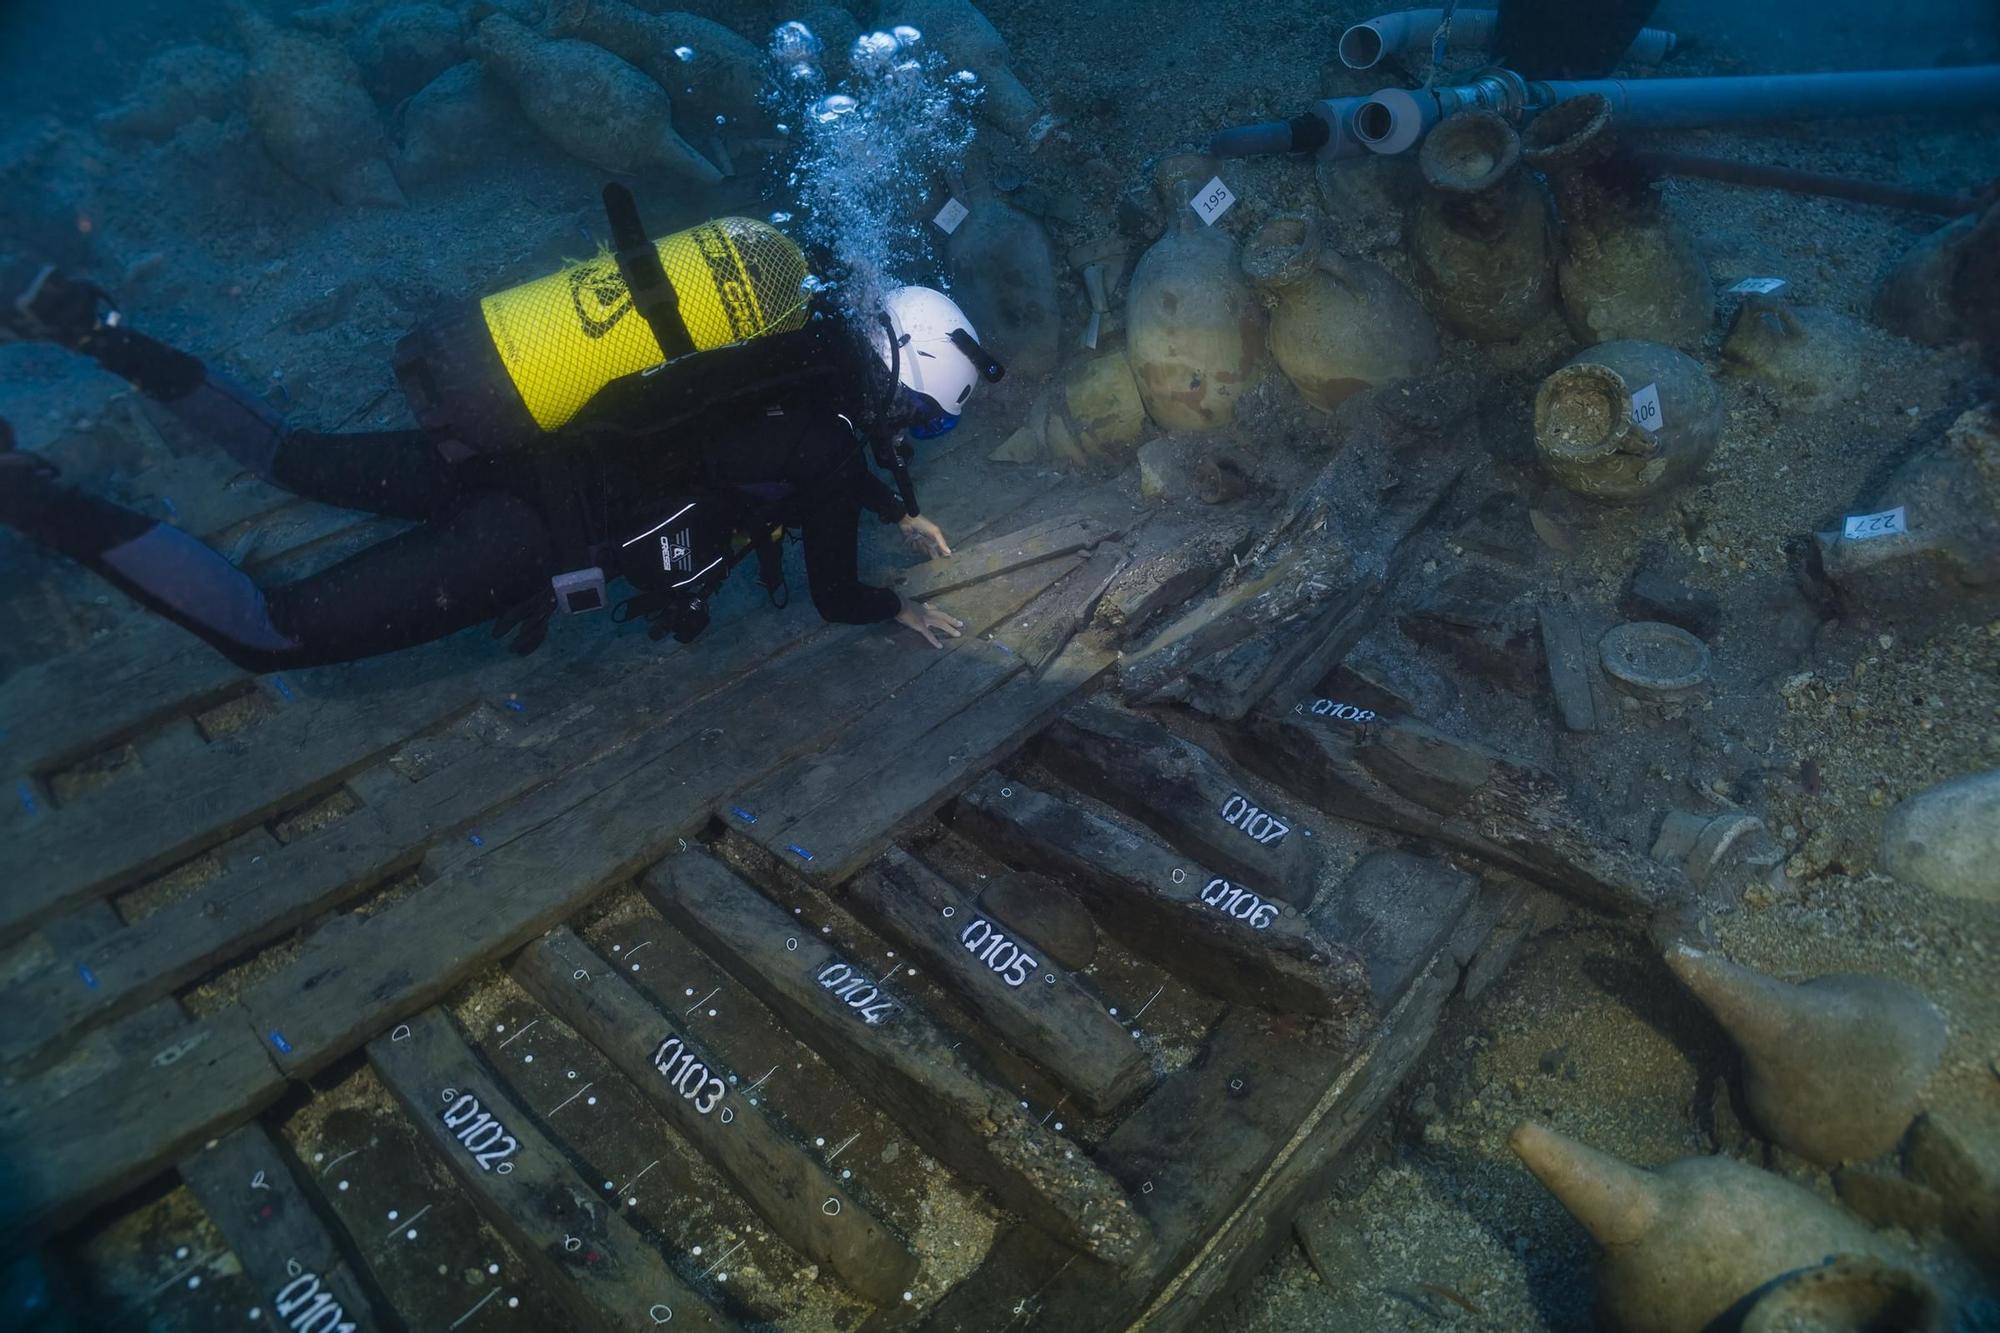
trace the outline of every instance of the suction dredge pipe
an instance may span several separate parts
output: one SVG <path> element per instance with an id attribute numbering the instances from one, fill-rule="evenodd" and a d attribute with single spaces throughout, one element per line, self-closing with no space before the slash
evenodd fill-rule
<path id="1" fill-rule="evenodd" d="M 1593 92 L 1605 95 L 1621 128 L 1656 129 L 1742 124 L 1762 121 L 1990 110 L 2000 105 L 2000 65 L 1919 70 L 1693 78 L 1528 81 L 1507 70 L 1492 70 L 1469 83 L 1426 90 L 1386 89 L 1369 97 L 1325 99 L 1297 118 L 1225 130 L 1212 140 L 1210 151 L 1221 158 L 1290 151 L 1343 159 L 1369 151 L 1390 155 L 1408 150 L 1439 120 L 1462 111 L 1488 107 L 1517 122 L 1564 100 Z"/>
<path id="2" fill-rule="evenodd" d="M 1365 71 L 1392 57 L 1424 52 L 1445 17 L 1442 7 L 1391 12 L 1349 27 L 1340 38 L 1337 54 L 1348 68 Z M 1486 51 L 1493 45 L 1498 25 L 1498 11 L 1488 9 L 1460 9 L 1453 16 L 1448 49 L 1452 51 Z M 1621 59 L 1643 65 L 1659 65 L 1678 48 L 1678 38 L 1673 32 L 1644 27 Z"/>

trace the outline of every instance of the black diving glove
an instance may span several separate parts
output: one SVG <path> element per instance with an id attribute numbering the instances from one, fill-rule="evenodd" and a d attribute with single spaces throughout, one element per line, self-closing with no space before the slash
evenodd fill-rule
<path id="1" fill-rule="evenodd" d="M 690 643 L 708 627 L 711 618 L 706 598 L 667 591 L 639 593 L 622 603 L 614 615 L 614 621 L 620 624 L 643 617 L 648 623 L 648 638 L 656 642 L 670 635 L 680 644 Z"/>
<path id="2" fill-rule="evenodd" d="M 492 636 L 500 640 L 518 629 L 518 633 L 509 647 L 513 653 L 524 656 L 535 652 L 546 639 L 549 625 L 557 606 L 553 587 L 545 585 L 534 594 L 502 612 L 493 622 Z"/>

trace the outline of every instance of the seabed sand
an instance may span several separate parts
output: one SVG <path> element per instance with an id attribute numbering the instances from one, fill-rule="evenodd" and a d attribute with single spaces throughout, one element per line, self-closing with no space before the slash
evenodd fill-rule
<path id="1" fill-rule="evenodd" d="M 116 288 L 141 326 L 215 356 L 307 422 L 381 428 L 403 419 L 387 370 L 393 339 L 446 297 L 490 290 L 587 251 L 601 232 L 595 170 L 551 153 L 527 153 L 491 173 L 412 193 L 406 210 L 337 208 L 270 168 L 239 118 L 191 127 L 168 145 L 104 152 L 84 128 L 154 47 L 223 31 L 219 9 L 102 4 L 0 20 L 0 161 L 32 164 L 46 188 L 13 198 L 0 218 Z M 1631 937 L 1577 921 L 1537 940 L 1475 1011 L 1449 1030 L 1344 1185 L 1305 1211 L 1327 1280 L 1290 1248 L 1263 1273 L 1228 1321 L 1231 1328 L 1587 1328 L 1589 1242 L 1505 1148 L 1507 1130 L 1527 1115 L 1642 1165 L 1742 1143 L 1717 1092 L 1735 1057 L 1701 1011 Z M 1723 954 L 1786 978 L 1852 968 L 1906 981 L 1929 993 L 1949 1019 L 1953 1038 L 1929 1099 L 1977 1129 L 1988 1158 L 2000 1155 L 2000 911 L 1933 895 L 1873 872 L 1873 845 L 1888 808 L 1937 781 L 2000 765 L 2000 621 L 1913 635 L 1847 626 L 1824 632 L 1775 612 L 1770 636 L 1715 643 L 1739 725 L 1754 725 L 1767 763 L 1763 816 L 1792 855 L 1793 885 L 1712 922 Z M 1234 125 L 1391 80 L 1320 75 L 1343 25 L 1391 5 L 1056 4 L 1051 0 L 989 0 L 1028 86 L 1053 91 L 1067 125 L 1025 168 L 1105 217 L 1146 159 Z M 1894 343 L 1884 358 L 1855 366 L 1852 400 L 1815 415 L 1779 411 L 1762 392 L 1725 380 L 1726 442 L 1701 480 L 1650 527 L 1594 533 L 1566 570 L 1568 592 L 1589 604 L 1613 605 L 1642 544 L 1663 541 L 1692 564 L 1692 584 L 1717 594 L 1733 628 L 1795 603 L 1785 541 L 1840 511 L 1889 460 L 1938 433 L 1975 395 L 1971 358 Z M 1671 72 L 1690 74 L 1920 66 L 2000 59 L 1994 11 L 1971 0 L 1893 7 L 1855 1 L 1758 9 L 1714 0 L 1664 0 L 1653 21 L 1702 40 Z M 1801 301 L 1864 319 L 1879 276 L 1932 225 L 1913 214 L 1692 181 L 1666 187 L 1718 280 L 1781 274 Z M 1672 135 L 1673 148 L 1957 193 L 1995 172 L 1996 119 L 1888 121 Z M 0 408 L 32 449 L 106 424 L 124 387 L 51 348 L 0 345 Z M 1226 169 L 1242 205 L 1222 224 L 1238 235 L 1274 211 L 1319 211 L 1319 185 L 1309 165 L 1259 158 Z M 657 231 L 723 211 L 767 212 L 752 172 L 712 192 L 654 192 L 647 209 Z M 1524 385 L 1561 350 L 1558 342 L 1503 349 L 1454 348 L 1454 358 Z M 1933 1244 L 1918 1259 L 1961 1295 L 1960 1328 L 2000 1328 L 2000 1308 Z M 789 14 L 769 5 L 691 5 L 754 36 Z M 1825 1173 L 1783 1160 L 1777 1164 L 1825 1193 Z M 1290 405 L 1263 419 L 1311 425 L 1317 418 Z M 32 623 L 35 610 L 16 601 L 4 623 Z M 1399 248 L 1378 256 L 1407 277 Z"/>

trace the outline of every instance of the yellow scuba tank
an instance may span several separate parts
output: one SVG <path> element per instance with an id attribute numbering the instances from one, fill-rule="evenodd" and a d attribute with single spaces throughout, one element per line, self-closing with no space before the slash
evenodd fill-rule
<path id="1" fill-rule="evenodd" d="M 607 384 L 661 362 L 660 340 L 636 308 L 614 256 L 607 251 L 551 274 L 465 304 L 421 325 L 397 344 L 394 372 L 420 423 L 480 452 L 516 447 L 564 426 Z M 802 327 L 808 314 L 807 265 L 799 246 L 772 226 L 753 219 L 726 216 L 653 242 L 690 342 L 698 352 Z"/>

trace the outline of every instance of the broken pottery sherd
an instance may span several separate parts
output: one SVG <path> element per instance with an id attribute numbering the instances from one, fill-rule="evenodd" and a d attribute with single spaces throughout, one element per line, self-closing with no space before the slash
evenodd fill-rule
<path id="1" fill-rule="evenodd" d="M 546 39 L 511 17 L 497 13 L 480 23 L 471 46 L 483 65 L 514 91 L 527 118 L 550 140 L 570 154 L 604 170 L 620 174 L 638 174 L 654 166 L 697 183 L 712 184 L 722 179 L 719 170 L 684 140 L 672 125 L 672 102 L 667 92 L 640 70 L 600 47 L 575 39 Z"/>
<path id="2" fill-rule="evenodd" d="M 1947 1037 L 1945 1021 L 1932 1002 L 1909 986 L 1880 977 L 1836 973 L 1794 985 L 1776 980 L 1683 944 L 1667 950 L 1667 966 L 1710 1011 L 1743 1053 L 1746 1102 L 1757 1127 L 1779 1146 L 1824 1166 L 1871 1157 L 1896 1145 L 1918 1112 L 1920 1092 L 1942 1059 Z"/>
<path id="3" fill-rule="evenodd" d="M 1271 313 L 1267 343 L 1274 359 L 1307 401 L 1326 411 L 1358 391 L 1420 373 L 1438 360 L 1439 343 L 1428 313 L 1389 271 L 1373 261 L 1348 258 L 1325 248 L 1318 223 L 1301 216 L 1282 216 L 1265 223 L 1245 246 L 1241 262 L 1246 275 L 1263 294 Z"/>
<path id="4" fill-rule="evenodd" d="M 1942 1333 L 1949 1324 L 1949 1310 L 1929 1281 L 1906 1267 L 1863 1256 L 1839 1255 L 1822 1264 L 1784 1276 L 1758 1297 L 1741 1320 L 1740 1333 Z"/>
<path id="5" fill-rule="evenodd" d="M 1725 1157 L 1686 1157 L 1652 1170 L 1642 1170 L 1530 1121 L 1514 1129 L 1509 1146 L 1603 1249 L 1596 1276 L 1600 1318 L 1625 1333 L 1702 1333 L 1719 1316 L 1771 1280 L 1842 1253 L 1888 1259 L 1882 1243 L 1859 1222 L 1786 1179 Z"/>
<path id="6" fill-rule="evenodd" d="M 1600 662 L 1615 688 L 1635 697 L 1660 702 L 1673 701 L 1698 689 L 1708 678 L 1710 657 L 1706 646 L 1699 638 L 1676 626 L 1659 622 L 1631 622 L 1608 629 L 1599 640 Z"/>
<path id="7" fill-rule="evenodd" d="M 1483 341 L 1518 338 L 1553 309 L 1557 291 L 1549 210 L 1545 196 L 1520 173 L 1520 141 L 1513 127 L 1493 111 L 1483 110 L 1453 116 L 1428 133 L 1418 159 L 1429 190 L 1412 220 L 1409 246 L 1419 288 L 1442 323 L 1459 335 Z"/>
<path id="8" fill-rule="evenodd" d="M 1942 783 L 1903 801 L 1891 813 L 1882 832 L 1877 864 L 1887 874 L 1937 893 L 1984 903 L 2000 903 L 2000 768 Z"/>
<path id="9" fill-rule="evenodd" d="M 1740 305 L 1721 350 L 1725 372 L 1762 383 L 1786 407 L 1805 412 L 1821 411 L 1858 396 L 1863 383 L 1855 368 L 1864 362 L 1866 331 L 1845 316 L 1829 310 L 1793 306 L 1775 297 L 1748 297 Z"/>
<path id="10" fill-rule="evenodd" d="M 1961 267 L 1967 255 L 1979 219 L 1969 214 L 1932 233 L 1906 253 L 1885 278 L 1873 301 L 1872 316 L 1882 327 L 1922 345 L 1937 347 L 1954 344 L 1972 335 L 1957 298 Z"/>
<path id="11" fill-rule="evenodd" d="M 1705 462 L 1719 441 L 1724 418 L 1719 388 L 1697 361 L 1673 348 L 1650 342 L 1624 341 L 1601 344 L 1579 353 L 1545 380 L 1534 398 L 1535 445 L 1548 472 L 1570 491 L 1605 503 L 1628 503 L 1655 496 L 1690 478 Z"/>
<path id="12" fill-rule="evenodd" d="M 280 27 L 243 0 L 234 0 L 228 7 L 248 52 L 249 119 L 272 158 L 288 173 L 321 189 L 343 204 L 400 207 L 406 202 L 387 161 L 385 140 L 376 107 L 362 87 L 358 68 L 342 48 L 330 40 Z"/>

